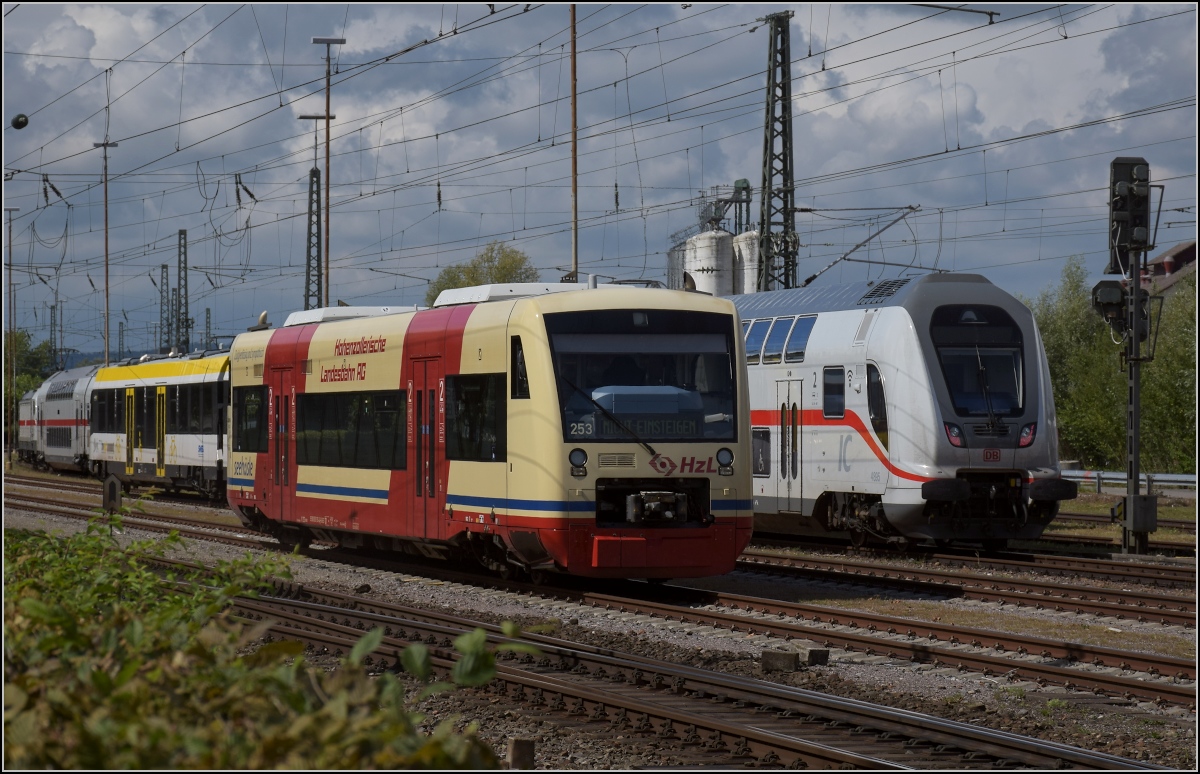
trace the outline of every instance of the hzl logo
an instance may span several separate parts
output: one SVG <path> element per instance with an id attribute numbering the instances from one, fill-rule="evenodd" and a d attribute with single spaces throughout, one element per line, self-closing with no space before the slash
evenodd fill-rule
<path id="1" fill-rule="evenodd" d="M 665 476 L 671 475 L 676 469 L 677 465 L 671 458 L 656 454 L 649 462 L 650 466 L 656 471 Z"/>
<path id="2" fill-rule="evenodd" d="M 719 472 L 712 457 L 707 458 L 687 457 L 682 458 L 678 466 L 672 458 L 661 455 L 656 455 L 648 462 L 654 470 L 665 476 L 670 476 L 678 469 L 680 473 L 687 473 L 698 474 Z"/>

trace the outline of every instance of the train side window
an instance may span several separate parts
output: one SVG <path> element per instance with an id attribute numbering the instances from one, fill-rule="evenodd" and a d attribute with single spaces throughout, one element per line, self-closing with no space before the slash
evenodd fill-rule
<path id="1" fill-rule="evenodd" d="M 530 398 L 528 376 L 525 358 L 520 337 L 515 335 L 511 339 L 511 364 L 512 374 L 511 395 L 512 399 L 526 399 Z"/>
<path id="2" fill-rule="evenodd" d="M 770 319 L 754 320 L 746 337 L 746 344 L 747 364 L 751 365 L 760 363 L 760 355 L 763 344 L 766 338 L 772 321 Z"/>
<path id="3" fill-rule="evenodd" d="M 873 428 L 885 451 L 888 447 L 888 426 L 883 381 L 878 368 L 872 364 L 867 364 L 867 375 L 868 409 Z"/>
<path id="4" fill-rule="evenodd" d="M 742 320 L 741 322 L 743 338 L 744 340 L 749 330 L 751 324 L 751 320 Z"/>
<path id="5" fill-rule="evenodd" d="M 201 431 L 203 407 L 202 398 L 202 385 L 187 385 L 184 389 L 186 394 L 187 416 L 187 423 L 186 432 L 191 433 L 198 433 Z"/>
<path id="6" fill-rule="evenodd" d="M 233 402 L 233 452 L 265 453 L 268 449 L 267 386 L 235 387 L 232 392 Z"/>
<path id="7" fill-rule="evenodd" d="M 110 390 L 95 390 L 92 395 L 92 403 L 90 415 L 90 425 L 93 432 L 105 433 L 111 431 L 111 411 L 112 395 Z"/>
<path id="8" fill-rule="evenodd" d="M 752 443 L 751 453 L 752 457 L 752 476 L 769 476 L 771 472 L 771 455 L 770 428 L 753 428 L 751 437 Z"/>
<path id="9" fill-rule="evenodd" d="M 803 362 L 809 338 L 816 321 L 816 316 L 799 317 L 792 329 L 784 351 L 784 362 Z"/>
<path id="10" fill-rule="evenodd" d="M 214 384 L 210 383 L 206 383 L 197 386 L 196 388 L 199 393 L 201 407 L 200 408 L 200 423 L 199 430 L 207 435 L 215 432 L 215 414 L 216 408 L 214 404 Z"/>
<path id="11" fill-rule="evenodd" d="M 502 462 L 506 460 L 506 406 L 503 398 L 504 374 L 446 376 L 446 457 L 451 460 L 490 461 Z"/>
<path id="12" fill-rule="evenodd" d="M 297 461 L 299 465 L 403 470 L 406 465 L 406 392 L 398 391 L 311 394 L 297 395 L 296 412 L 297 434 Z"/>
<path id="13" fill-rule="evenodd" d="M 841 367 L 825 368 L 823 372 L 823 415 L 827 418 L 839 418 L 844 416 L 845 402 L 845 370 Z"/>
<path id="14" fill-rule="evenodd" d="M 785 343 L 794 321 L 791 317 L 777 318 L 772 325 L 764 344 L 761 359 L 762 364 L 776 364 L 781 362 Z"/>

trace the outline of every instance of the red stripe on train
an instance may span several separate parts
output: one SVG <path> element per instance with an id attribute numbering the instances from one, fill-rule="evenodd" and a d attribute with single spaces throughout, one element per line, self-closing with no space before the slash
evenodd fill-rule
<path id="1" fill-rule="evenodd" d="M 876 457 L 892 474 L 904 479 L 919 482 L 934 481 L 934 478 L 918 475 L 901 469 L 892 464 L 883 450 L 879 447 L 859 416 L 848 410 L 843 418 L 826 418 L 821 409 L 807 409 L 801 411 L 801 427 L 838 427 L 856 432 Z M 779 410 L 769 409 L 765 410 L 751 409 L 751 423 L 755 426 L 767 426 L 779 428 L 783 418 Z"/>
<path id="2" fill-rule="evenodd" d="M 88 421 L 83 419 L 63 419 L 59 420 L 21 420 L 20 426 L 62 427 L 88 427 Z"/>

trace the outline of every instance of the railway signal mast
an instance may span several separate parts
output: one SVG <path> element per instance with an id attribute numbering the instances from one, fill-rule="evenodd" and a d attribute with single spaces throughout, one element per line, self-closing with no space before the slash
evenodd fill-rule
<path id="1" fill-rule="evenodd" d="M 1153 359 L 1153 347 L 1144 355 L 1140 345 L 1150 335 L 1149 298 L 1141 283 L 1146 253 L 1154 248 L 1150 220 L 1150 189 L 1163 187 L 1150 185 L 1150 165 L 1142 157 L 1118 157 L 1111 161 L 1109 195 L 1109 261 L 1104 273 L 1122 275 L 1125 281 L 1103 280 L 1093 288 L 1092 304 L 1113 329 L 1125 337 L 1124 359 L 1127 370 L 1128 384 L 1126 456 L 1127 490 L 1125 498 L 1113 507 L 1113 517 L 1122 521 L 1122 549 L 1124 553 L 1142 554 L 1148 550 L 1148 534 L 1157 530 L 1157 501 L 1153 494 L 1140 494 L 1140 385 L 1141 365 Z"/>

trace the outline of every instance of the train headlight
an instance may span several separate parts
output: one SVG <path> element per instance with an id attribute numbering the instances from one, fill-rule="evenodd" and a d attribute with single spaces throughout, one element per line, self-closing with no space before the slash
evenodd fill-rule
<path id="1" fill-rule="evenodd" d="M 571 474 L 578 477 L 582 476 L 586 476 L 586 465 L 588 458 L 586 451 L 580 448 L 576 448 L 569 451 L 568 460 L 571 466 Z"/>
<path id="2" fill-rule="evenodd" d="M 733 468 L 734 454 L 730 449 L 722 447 L 716 453 L 716 460 L 718 464 L 718 475 L 727 476 L 733 475 Z"/>
<path id="3" fill-rule="evenodd" d="M 958 448 L 965 448 L 966 444 L 964 435 L 960 427 L 954 424 L 946 422 L 944 426 L 948 439 L 951 445 Z"/>
<path id="4" fill-rule="evenodd" d="M 1036 436 L 1037 422 L 1027 424 L 1021 429 L 1018 441 L 1019 448 L 1025 448 L 1029 446 L 1034 442 Z"/>

